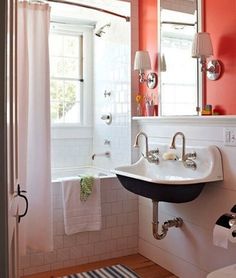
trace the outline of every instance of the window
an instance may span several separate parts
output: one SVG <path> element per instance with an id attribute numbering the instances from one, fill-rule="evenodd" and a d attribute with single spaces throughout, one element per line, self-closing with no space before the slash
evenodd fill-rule
<path id="1" fill-rule="evenodd" d="M 53 27 L 50 36 L 50 70 L 51 80 L 50 84 L 51 102 L 51 118 L 52 124 L 67 124 L 72 123 L 82 125 L 83 123 L 83 93 L 84 88 L 83 83 L 83 33 L 79 33 L 75 31 L 66 29 L 65 30 Z"/>

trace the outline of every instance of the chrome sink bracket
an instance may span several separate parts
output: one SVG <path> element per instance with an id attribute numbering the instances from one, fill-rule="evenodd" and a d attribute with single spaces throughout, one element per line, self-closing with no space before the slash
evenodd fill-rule
<path id="1" fill-rule="evenodd" d="M 169 220 L 165 221 L 161 228 L 161 232 L 160 234 L 158 230 L 159 225 L 158 216 L 158 204 L 159 202 L 155 200 L 152 200 L 153 204 L 153 220 L 152 224 L 153 230 L 153 235 L 155 239 L 159 240 L 163 239 L 167 235 L 168 229 L 172 227 L 176 227 L 177 228 L 182 227 L 183 223 L 183 222 L 182 218 L 178 217 L 171 220 Z"/>

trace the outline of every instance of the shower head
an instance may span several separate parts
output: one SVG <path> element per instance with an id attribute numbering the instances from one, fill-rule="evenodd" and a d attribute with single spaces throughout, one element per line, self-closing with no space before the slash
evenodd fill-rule
<path id="1" fill-rule="evenodd" d="M 107 23 L 109 24 L 106 24 L 101 27 L 96 31 L 95 30 L 95 35 L 99 37 L 101 37 L 104 32 L 105 34 L 104 29 L 104 28 L 112 26 L 111 25 L 111 23 Z"/>

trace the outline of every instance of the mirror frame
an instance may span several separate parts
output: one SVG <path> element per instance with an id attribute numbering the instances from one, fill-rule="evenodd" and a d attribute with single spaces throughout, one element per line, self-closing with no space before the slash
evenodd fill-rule
<path id="1" fill-rule="evenodd" d="M 205 96 L 205 78 L 204 73 L 202 73 L 200 68 L 199 61 L 197 61 L 197 70 L 198 74 L 197 79 L 197 89 L 198 93 L 197 98 L 197 102 L 198 108 L 197 115 L 191 115 L 185 116 L 187 115 L 170 116 L 162 115 L 161 98 L 161 93 L 160 82 L 159 82 L 158 83 L 158 116 L 165 117 L 187 117 L 185 118 L 199 116 L 201 115 L 201 111 L 204 104 Z M 161 15 L 161 1 L 163 0 L 157 0 L 157 45 L 158 67 L 158 76 L 159 81 L 161 80 L 161 73 L 160 69 L 161 59 L 160 51 L 161 39 L 160 33 L 161 25 L 160 21 Z M 197 2 L 197 31 L 199 32 L 203 32 L 204 30 L 204 18 L 203 1 L 205 0 L 196 0 Z"/>

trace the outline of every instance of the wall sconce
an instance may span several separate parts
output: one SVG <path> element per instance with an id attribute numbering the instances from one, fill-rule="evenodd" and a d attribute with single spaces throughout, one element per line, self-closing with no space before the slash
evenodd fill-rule
<path id="1" fill-rule="evenodd" d="M 200 58 L 201 68 L 201 72 L 206 72 L 207 76 L 210 80 L 215 80 L 219 79 L 221 72 L 221 66 L 219 60 L 211 60 L 207 63 L 206 59 L 211 56 L 213 55 L 213 49 L 210 34 L 206 32 L 198 32 L 200 33 L 196 33 L 193 41 L 192 50 L 192 57 L 195 58 Z"/>
<path id="2" fill-rule="evenodd" d="M 134 66 L 134 70 L 139 70 L 139 82 L 142 83 L 146 82 L 148 88 L 153 89 L 157 86 L 157 74 L 153 72 L 151 72 L 148 74 L 146 80 L 144 71 L 147 70 L 151 69 L 151 64 L 150 57 L 148 51 L 136 51 L 135 55 Z"/>

